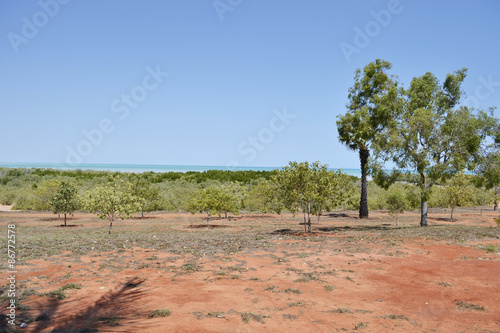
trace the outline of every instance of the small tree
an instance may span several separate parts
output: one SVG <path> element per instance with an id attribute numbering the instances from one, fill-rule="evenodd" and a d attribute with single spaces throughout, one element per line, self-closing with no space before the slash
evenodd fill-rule
<path id="1" fill-rule="evenodd" d="M 58 190 L 61 184 L 60 180 L 56 179 L 52 179 L 45 181 L 39 185 L 34 188 L 34 210 L 51 210 L 52 208 L 50 202 L 53 196 Z"/>
<path id="2" fill-rule="evenodd" d="M 398 214 L 403 213 L 407 206 L 407 203 L 404 194 L 399 191 L 400 190 L 395 190 L 389 194 L 386 200 L 391 216 L 395 215 L 396 219 L 396 225 L 398 225 Z"/>
<path id="3" fill-rule="evenodd" d="M 153 207 L 160 201 L 160 197 L 159 190 L 156 188 L 152 187 L 150 183 L 146 179 L 142 178 L 137 178 L 132 184 L 132 194 L 137 197 L 142 199 L 141 214 L 141 218 L 144 218 L 144 211 Z"/>
<path id="4" fill-rule="evenodd" d="M 456 175 L 451 179 L 450 184 L 443 189 L 441 199 L 443 204 L 452 209 L 451 210 L 450 220 L 453 220 L 453 213 L 455 208 L 464 205 L 468 203 L 472 194 L 468 187 L 469 182 L 463 172 Z"/>
<path id="5" fill-rule="evenodd" d="M 247 190 L 238 183 L 230 183 L 230 184 L 220 187 L 222 191 L 219 193 L 221 206 L 221 210 L 219 214 L 224 212 L 226 220 L 228 217 L 228 211 L 238 216 L 240 208 L 244 206 L 244 199 L 247 195 Z"/>
<path id="6" fill-rule="evenodd" d="M 323 183 L 319 188 L 324 192 L 319 194 L 318 198 L 312 207 L 312 214 L 317 216 L 318 223 L 323 212 L 328 211 L 345 204 L 351 201 L 355 191 L 355 187 L 353 185 L 349 176 L 338 170 L 337 172 L 333 171 L 329 171 L 323 174 L 320 178 Z"/>
<path id="7" fill-rule="evenodd" d="M 188 202 L 187 210 L 193 214 L 198 212 L 207 214 L 207 226 L 208 228 L 210 216 L 217 213 L 220 218 L 221 213 L 230 211 L 234 214 L 238 214 L 238 204 L 237 199 L 228 192 L 221 188 L 207 187 L 194 192 Z"/>
<path id="8" fill-rule="evenodd" d="M 247 200 L 247 207 L 252 211 L 260 212 L 263 217 L 265 213 L 271 212 L 275 212 L 280 214 L 282 209 L 282 204 L 280 200 L 279 196 L 276 195 L 276 186 L 271 182 L 267 180 L 263 179 L 257 185 L 253 186 L 249 192 Z"/>
<path id="9" fill-rule="evenodd" d="M 110 234 L 113 222 L 117 220 L 123 220 L 130 217 L 132 213 L 139 212 L 144 204 L 143 199 L 133 195 L 132 187 L 130 183 L 126 183 L 122 180 L 114 180 L 107 185 L 95 188 L 86 192 L 84 195 L 82 200 L 84 209 L 89 212 L 95 213 L 99 218 L 108 220 L 110 222 L 108 234 Z"/>
<path id="10" fill-rule="evenodd" d="M 59 213 L 64 214 L 64 226 L 66 226 L 67 218 L 67 214 L 73 215 L 73 213 L 78 207 L 77 191 L 75 187 L 69 183 L 62 181 L 57 191 L 53 195 L 50 201 L 50 204 L 54 213 L 55 214 Z"/>
<path id="11" fill-rule="evenodd" d="M 274 177 L 273 180 L 278 186 L 278 192 L 284 203 L 284 207 L 293 213 L 300 209 L 304 214 L 304 227 L 306 232 L 311 232 L 311 214 L 320 209 L 320 207 L 325 207 L 326 203 L 331 200 L 337 200 L 341 194 L 342 190 L 338 191 L 337 187 L 340 182 L 340 172 L 337 174 L 327 169 L 327 165 L 320 165 L 318 161 L 311 164 L 307 162 L 298 163 L 296 162 L 290 162 L 288 166 L 283 167 Z"/>

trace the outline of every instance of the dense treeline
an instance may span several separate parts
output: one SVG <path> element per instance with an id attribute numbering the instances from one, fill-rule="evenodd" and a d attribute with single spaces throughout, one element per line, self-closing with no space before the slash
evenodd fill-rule
<path id="1" fill-rule="evenodd" d="M 145 207 L 143 211 L 194 211 L 190 201 L 196 192 L 205 188 L 226 188 L 239 195 L 238 210 L 249 212 L 267 213 L 277 211 L 279 206 L 275 199 L 265 195 L 269 190 L 269 182 L 278 171 L 224 171 L 214 170 L 202 172 L 131 173 L 103 171 L 8 168 L 0 168 L 0 204 L 15 204 L 14 209 L 31 210 L 51 210 L 50 198 L 63 181 L 73 184 L 80 195 L 91 189 L 108 184 L 111 179 L 117 178 L 136 183 L 142 181 L 158 193 L 158 199 Z M 388 189 L 384 189 L 372 181 L 368 182 L 369 210 L 389 210 L 396 197 L 401 199 L 406 210 L 418 209 L 421 195 L 416 179 L 418 175 L 408 174 L 400 174 L 396 183 Z M 479 184 L 475 175 L 465 175 L 465 184 L 460 187 L 466 192 L 465 199 L 457 206 L 479 206 L 494 205 L 500 198 L 495 189 L 486 190 Z M 436 183 L 429 200 L 429 207 L 450 207 L 445 199 L 447 190 L 453 181 L 442 183 Z M 360 192 L 350 193 L 350 198 L 338 206 L 331 207 L 332 210 L 338 208 L 354 210 L 359 209 Z M 346 176 L 352 186 L 359 189 L 361 180 L 353 176 Z M 450 197 L 458 197 L 454 194 Z"/>
<path id="2" fill-rule="evenodd" d="M 209 180 L 228 181 L 248 183 L 253 180 L 262 178 L 267 180 L 276 172 L 274 171 L 234 170 L 236 171 L 222 170 L 209 170 L 201 172 L 191 171 L 185 172 L 165 172 L 161 173 L 153 172 L 146 172 L 137 174 L 112 171 L 80 170 L 82 169 L 72 170 L 42 169 L 38 168 L 27 169 L 25 168 L 0 168 L 0 184 L 5 185 L 10 181 L 16 178 L 28 176 L 51 177 L 66 177 L 84 180 L 91 180 L 95 178 L 124 175 L 132 177 L 139 177 L 144 178 L 153 183 L 160 183 L 166 180 L 177 180 L 183 178 L 195 181 L 199 183 Z"/>
<path id="3" fill-rule="evenodd" d="M 148 208 L 149 211 L 154 210 L 183 211 L 187 210 L 189 200 L 192 193 L 199 189 L 209 187 L 238 186 L 242 192 L 249 192 L 252 187 L 264 180 L 269 180 L 277 171 L 237 170 L 233 171 L 225 170 L 211 170 L 200 172 L 193 171 L 185 172 L 166 172 L 162 173 L 150 172 L 138 173 L 86 170 L 63 170 L 34 168 L 30 169 L 22 168 L 0 168 L 0 204 L 15 204 L 14 209 L 33 210 L 50 210 L 50 197 L 62 181 L 66 181 L 72 184 L 82 193 L 97 186 L 105 185 L 112 179 L 119 178 L 128 182 L 135 182 L 142 181 L 150 185 L 159 192 L 160 199 Z"/>

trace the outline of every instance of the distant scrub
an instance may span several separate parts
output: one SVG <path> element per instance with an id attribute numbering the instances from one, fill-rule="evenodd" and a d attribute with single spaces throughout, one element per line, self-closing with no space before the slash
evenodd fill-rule
<path id="1" fill-rule="evenodd" d="M 264 171 L 240 170 L 236 171 L 220 170 L 212 170 L 201 172 L 167 172 L 161 173 L 151 172 L 137 173 L 83 170 L 70 170 L 11 168 L 0 168 L 0 204 L 9 205 L 14 205 L 13 209 L 26 210 L 50 209 L 45 203 L 49 199 L 39 196 L 47 186 L 64 181 L 73 183 L 80 194 L 98 186 L 106 185 L 110 180 L 118 176 L 126 181 L 144 180 L 151 184 L 151 188 L 159 191 L 159 200 L 145 210 L 171 211 L 176 212 L 189 210 L 188 203 L 193 193 L 207 187 L 216 187 L 234 186 L 239 194 L 240 209 L 244 212 L 262 213 L 262 208 L 257 207 L 254 196 L 260 196 L 259 191 L 251 190 L 263 181 L 269 181 L 278 171 Z M 385 190 L 371 181 L 368 182 L 368 202 L 370 210 L 389 209 L 387 199 L 394 189 L 401 192 L 406 202 L 407 209 L 418 209 L 420 201 L 420 188 L 414 184 L 414 175 L 403 174 L 395 184 L 391 186 L 391 190 Z M 472 181 L 474 176 L 470 176 L 470 199 L 466 205 L 486 205 L 492 202 L 494 195 L 493 190 L 487 191 L 480 189 L 473 190 Z M 429 207 L 444 207 L 442 196 L 444 184 L 436 184 L 429 201 Z M 359 210 L 359 191 L 355 191 L 351 199 L 338 208 L 350 210 Z M 349 175 L 349 180 L 355 187 L 359 188 L 361 179 Z"/>

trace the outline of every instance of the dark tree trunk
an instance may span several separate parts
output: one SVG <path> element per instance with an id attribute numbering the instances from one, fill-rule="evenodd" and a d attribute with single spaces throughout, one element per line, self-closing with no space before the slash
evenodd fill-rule
<path id="1" fill-rule="evenodd" d="M 64 215 L 64 226 L 66 226 L 66 212 Z"/>
<path id="2" fill-rule="evenodd" d="M 303 212 L 304 227 L 304 231 L 307 232 L 307 226 L 306 217 L 306 213 L 304 210 Z"/>
<path id="3" fill-rule="evenodd" d="M 113 223 L 111 220 L 108 233 L 111 234 L 112 223 Z"/>
<path id="4" fill-rule="evenodd" d="M 309 233 L 313 232 L 311 230 L 311 224 L 310 209 L 310 203 L 308 203 L 308 210 L 307 214 L 308 218 L 308 231 Z"/>
<path id="5" fill-rule="evenodd" d="M 58 212 L 58 220 L 60 220 L 60 212 Z"/>
<path id="6" fill-rule="evenodd" d="M 141 219 L 144 219 L 144 210 L 141 210 Z"/>
<path id="7" fill-rule="evenodd" d="M 498 187 L 496 187 L 495 190 L 494 208 L 493 208 L 495 212 L 498 208 L 498 203 L 497 199 L 496 199 L 499 193 L 500 188 Z"/>
<path id="8" fill-rule="evenodd" d="M 359 155 L 361 166 L 361 193 L 359 213 L 359 218 L 368 218 L 369 214 L 368 208 L 367 191 L 367 170 L 369 154 L 369 149 L 359 149 Z"/>

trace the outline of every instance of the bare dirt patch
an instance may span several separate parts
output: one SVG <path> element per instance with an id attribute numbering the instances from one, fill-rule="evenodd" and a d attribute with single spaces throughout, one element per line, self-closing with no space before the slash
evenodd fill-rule
<path id="1" fill-rule="evenodd" d="M 5 231 L 7 224 L 16 224 L 18 272 L 16 277 L 20 307 L 17 311 L 17 323 L 26 322 L 25 332 L 315 332 L 335 331 L 403 332 L 495 332 L 500 331 L 499 300 L 500 254 L 493 250 L 500 249 L 500 228 L 494 226 L 493 218 L 498 212 L 459 210 L 454 215 L 456 222 L 432 222 L 429 228 L 418 228 L 418 212 L 408 212 L 400 217 L 398 227 L 384 212 L 372 212 L 369 220 L 359 220 L 354 212 L 337 212 L 323 217 L 310 234 L 303 232 L 301 217 L 283 216 L 239 216 L 238 221 L 219 220 L 210 222 L 225 228 L 206 228 L 203 215 L 151 213 L 152 219 L 142 220 L 138 217 L 114 224 L 111 236 L 107 234 L 107 224 L 88 214 L 76 213 L 80 228 L 52 228 L 59 222 L 48 219 L 49 213 L 8 212 L 0 215 L 0 224 Z M 4 285 L 1 294 L 4 305 L 9 302 Z M 434 217 L 446 219 L 446 212 L 434 212 Z M 0 330 L 10 330 L 3 322 Z M 187 230 L 186 225 L 201 226 Z"/>
<path id="2" fill-rule="evenodd" d="M 11 211 L 11 210 L 13 206 L 14 205 L 4 205 L 0 204 L 0 211 Z"/>

